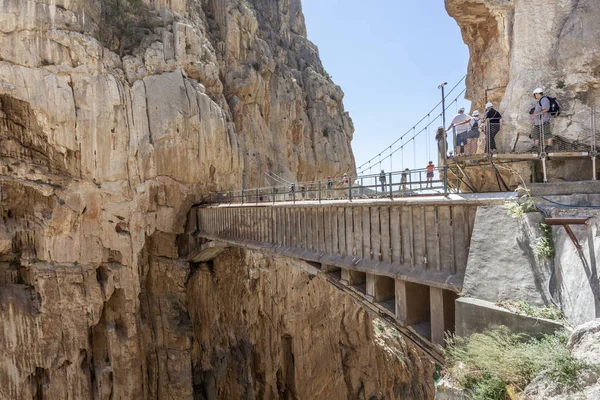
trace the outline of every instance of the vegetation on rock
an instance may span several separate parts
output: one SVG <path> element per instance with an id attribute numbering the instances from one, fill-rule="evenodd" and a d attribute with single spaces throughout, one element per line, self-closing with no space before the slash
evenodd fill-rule
<path id="1" fill-rule="evenodd" d="M 566 389 L 576 389 L 578 378 L 583 371 L 598 368 L 573 357 L 567 346 L 568 334 L 563 331 L 536 339 L 523 335 L 511 333 L 506 327 L 495 327 L 481 334 L 474 334 L 468 338 L 454 337 L 448 339 L 447 358 L 447 372 L 454 382 L 471 391 L 472 398 L 483 400 L 505 399 L 508 388 L 513 387 L 521 391 L 542 371 Z"/>
<path id="2" fill-rule="evenodd" d="M 536 307 L 521 299 L 513 300 L 503 301 L 496 304 L 499 306 L 505 308 L 515 313 L 532 317 L 538 318 L 542 318 L 552 320 L 561 320 L 565 317 L 562 312 L 554 306 L 546 307 Z"/>

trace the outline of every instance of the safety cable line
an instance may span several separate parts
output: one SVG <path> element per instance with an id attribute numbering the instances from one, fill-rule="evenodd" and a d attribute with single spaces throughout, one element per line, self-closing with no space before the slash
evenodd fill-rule
<path id="1" fill-rule="evenodd" d="M 443 103 L 441 101 L 435 105 L 428 113 L 426 113 L 424 117 L 412 126 L 414 127 L 410 129 L 399 138 L 390 145 L 385 147 L 389 147 L 393 146 L 400 141 L 407 135 L 409 134 L 412 129 L 413 129 L 422 122 L 433 112 Z M 460 84 L 466 77 L 468 75 L 464 75 L 458 82 L 448 93 L 446 93 L 445 97 L 448 97 Z M 378 154 L 368 161 L 359 166 L 358 169 L 361 170 L 366 165 L 377 158 L 381 154 Z"/>
<path id="2" fill-rule="evenodd" d="M 400 150 L 402 150 L 402 167 L 404 167 L 404 162 L 403 149 L 406 145 L 412 141 L 430 126 L 440 117 L 442 116 L 442 112 L 436 116 L 434 120 L 429 122 L 425 127 L 415 134 L 402 145 L 392 152 L 390 152 L 390 155 L 385 157 L 380 161 L 385 161 L 389 157 L 391 157 L 395 153 Z M 466 88 L 460 93 L 459 93 L 455 100 L 451 101 L 449 106 L 445 108 L 446 112 L 452 105 L 462 94 L 466 92 Z M 372 166 L 365 170 L 372 170 Z M 412 130 L 415 128 L 411 128 L 411 132 Z"/>
<path id="3" fill-rule="evenodd" d="M 292 183 L 282 178 L 271 172 L 268 173 L 265 173 L 268 177 L 272 179 L 272 180 L 281 184 L 290 184 Z"/>

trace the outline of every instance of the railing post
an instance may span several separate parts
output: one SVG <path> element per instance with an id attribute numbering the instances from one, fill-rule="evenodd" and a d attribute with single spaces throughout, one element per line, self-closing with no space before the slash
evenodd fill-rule
<path id="1" fill-rule="evenodd" d="M 393 198 L 393 194 L 392 177 L 392 172 L 390 172 L 389 175 L 389 187 L 390 197 L 391 199 Z"/>
<path id="2" fill-rule="evenodd" d="M 349 198 L 350 203 L 352 200 L 352 178 L 348 177 L 348 182 Z"/>
<path id="3" fill-rule="evenodd" d="M 274 205 L 276 200 L 275 198 L 276 194 L 275 191 L 275 187 L 272 187 L 272 201 Z"/>
<path id="4" fill-rule="evenodd" d="M 293 204 L 295 204 L 296 198 L 295 193 L 296 195 L 296 187 L 294 183 L 292 186 L 292 187 Z"/>
<path id="5" fill-rule="evenodd" d="M 591 128 L 592 140 L 591 148 L 592 162 L 592 178 L 595 182 L 597 179 L 596 160 L 597 156 L 596 129 L 596 112 L 595 107 L 591 107 L 591 116 L 592 124 Z"/>
<path id="6" fill-rule="evenodd" d="M 256 197 L 255 201 L 256 199 L 255 203 L 258 204 L 259 194 L 259 190 L 257 187 L 256 192 Z"/>
<path id="7" fill-rule="evenodd" d="M 320 204 L 321 202 L 322 195 L 321 192 L 321 182 L 319 179 L 318 184 L 318 200 Z"/>
<path id="8" fill-rule="evenodd" d="M 242 189 L 241 192 L 241 204 L 244 204 L 244 189 Z"/>
<path id="9" fill-rule="evenodd" d="M 444 172 L 444 179 L 443 183 L 444 187 L 444 195 L 445 197 L 448 196 L 448 186 L 447 173 L 447 169 L 448 169 L 447 165 L 444 165 L 443 174 Z"/>

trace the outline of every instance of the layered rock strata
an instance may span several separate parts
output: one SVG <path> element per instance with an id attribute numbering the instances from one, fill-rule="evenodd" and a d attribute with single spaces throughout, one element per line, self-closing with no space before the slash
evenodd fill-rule
<path id="1" fill-rule="evenodd" d="M 268 184 L 264 173 L 273 172 L 295 182 L 354 170 L 354 161 L 349 145 L 353 132 L 352 122 L 343 108 L 343 91 L 330 80 L 319 60 L 317 48 L 308 41 L 299 0 L 186 0 L 168 1 L 5 0 L 0 7 L 0 377 L 0 399 L 213 398 L 243 393 L 242 398 L 254 398 L 265 392 L 282 398 L 279 375 L 285 371 L 283 383 L 293 378 L 299 395 L 310 386 L 309 378 L 321 383 L 323 393 L 391 393 L 396 389 L 427 396 L 429 369 L 423 365 L 410 372 L 399 359 L 419 366 L 418 356 L 395 339 L 391 351 L 374 343 L 372 319 L 320 284 L 318 292 L 311 284 L 301 290 L 298 281 L 311 281 L 288 266 L 261 270 L 242 256 L 227 258 L 215 276 L 193 271 L 179 255 L 176 236 L 182 232 L 189 206 L 207 192 Z M 319 333 L 316 343 L 329 343 L 331 359 L 323 365 L 303 335 L 312 330 Z M 274 358 L 275 347 L 297 358 L 293 375 Z M 245 296 L 248 308 L 243 309 L 263 326 L 243 325 L 239 299 Z M 248 273 L 280 281 L 276 290 L 249 278 Z M 291 310 L 298 293 L 315 301 Z M 264 321 L 297 316 L 269 330 Z M 362 357 L 382 375 L 375 384 L 373 372 L 362 367 Z M 313 321 L 311 309 L 330 309 Z M 279 299 L 279 307 L 266 300 L 272 295 Z"/>

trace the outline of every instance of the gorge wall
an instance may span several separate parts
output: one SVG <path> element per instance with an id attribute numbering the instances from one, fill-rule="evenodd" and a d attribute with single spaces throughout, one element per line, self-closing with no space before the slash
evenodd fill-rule
<path id="1" fill-rule="evenodd" d="M 354 171 L 354 160 L 349 146 L 354 127 L 343 107 L 343 93 L 323 69 L 315 46 L 307 40 L 300 0 L 156 0 L 150 1 L 44 0 L 4 0 L 0 2 L 0 383 L 0 399 L 304 398 L 314 391 L 336 398 L 381 398 L 399 390 L 424 398 L 431 397 L 431 367 L 400 340 L 386 333 L 355 305 L 290 263 L 265 259 L 258 254 L 230 253 L 215 261 L 209 272 L 193 270 L 179 255 L 176 243 L 190 205 L 207 191 L 266 185 L 265 172 L 273 172 L 295 181 Z"/>
<path id="2" fill-rule="evenodd" d="M 542 87 L 547 94 L 558 98 L 563 109 L 562 116 L 557 119 L 555 133 L 571 143 L 584 143 L 589 145 L 591 140 L 590 107 L 599 107 L 600 83 L 600 45 L 596 39 L 600 31 L 600 4 L 593 0 L 550 0 L 541 2 L 524 0 L 445 0 L 447 10 L 460 26 L 464 40 L 471 52 L 467 82 L 467 98 L 473 101 L 473 109 L 483 110 L 486 99 L 486 88 L 489 101 L 494 101 L 505 118 L 505 127 L 498 137 L 501 151 L 526 150 L 533 144 L 528 137 L 530 130 L 530 119 L 528 112 L 535 102 L 531 94 L 535 88 Z"/>

